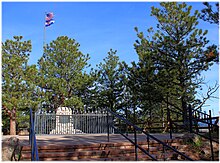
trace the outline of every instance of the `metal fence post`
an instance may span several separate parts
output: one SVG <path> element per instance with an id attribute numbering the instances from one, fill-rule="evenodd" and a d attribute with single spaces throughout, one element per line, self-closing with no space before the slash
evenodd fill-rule
<path id="1" fill-rule="evenodd" d="M 165 146 L 163 144 L 163 157 L 164 161 L 166 161 L 165 150 Z"/>
<path id="2" fill-rule="evenodd" d="M 194 132 L 192 130 L 192 124 L 193 126 L 192 119 L 192 108 L 190 104 L 188 108 L 189 112 L 189 127 L 190 133 Z"/>
<path id="3" fill-rule="evenodd" d="M 134 132 L 135 146 L 135 161 L 138 161 L 138 154 L 137 141 L 137 136 L 136 129 L 134 127 Z"/>
<path id="4" fill-rule="evenodd" d="M 147 135 L 147 143 L 148 147 L 147 150 L 149 154 L 150 151 L 150 142 L 149 135 Z"/>
<path id="5" fill-rule="evenodd" d="M 108 143 L 109 141 L 109 112 L 107 110 L 107 133 Z"/>
<path id="6" fill-rule="evenodd" d="M 138 153 L 137 149 L 138 151 L 137 146 L 137 135 L 136 130 L 134 127 L 134 132 L 135 146 L 135 160 L 138 161 L 138 154 L 137 151 Z M 133 110 L 134 114 L 133 112 L 134 121 L 134 124 L 136 124 L 136 111 L 134 106 Z"/>
<path id="7" fill-rule="evenodd" d="M 30 109 L 30 135 L 31 149 L 31 161 L 35 160 L 34 159 L 34 149 L 35 151 L 34 146 L 34 139 L 33 124 L 33 118 L 32 109 Z"/>
<path id="8" fill-rule="evenodd" d="M 209 133 L 210 145 L 211 153 L 212 161 L 214 161 L 214 154 L 212 140 L 212 134 L 211 136 L 212 128 L 212 123 L 211 110 L 209 110 L 209 124 L 208 122 Z"/>
<path id="9" fill-rule="evenodd" d="M 169 124 L 169 129 L 170 127 L 169 131 L 170 135 L 170 139 L 172 139 L 172 124 L 170 116 L 170 111 L 168 106 L 167 109 L 167 120 Z"/>
<path id="10" fill-rule="evenodd" d="M 126 106 L 125 111 L 126 119 L 128 119 L 127 107 Z M 128 136 L 128 125 L 126 123 L 126 130 L 125 133 L 126 131 L 126 136 Z"/>
<path id="11" fill-rule="evenodd" d="M 29 143 L 31 146 L 31 131 L 32 133 L 31 126 L 31 113 L 32 115 L 31 111 L 32 112 L 30 108 L 29 121 Z"/>

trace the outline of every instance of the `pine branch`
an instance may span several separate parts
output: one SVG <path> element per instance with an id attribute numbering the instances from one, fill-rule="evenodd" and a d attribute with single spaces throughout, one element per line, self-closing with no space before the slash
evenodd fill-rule
<path id="1" fill-rule="evenodd" d="M 212 98 L 218 98 L 219 100 L 219 97 L 212 96 L 219 88 L 219 86 L 217 82 L 216 83 L 213 87 L 210 87 L 209 85 L 208 90 L 205 97 L 204 95 L 203 98 L 203 99 L 199 106 L 198 106 L 193 110 L 199 110 L 207 101 L 208 100 Z"/>

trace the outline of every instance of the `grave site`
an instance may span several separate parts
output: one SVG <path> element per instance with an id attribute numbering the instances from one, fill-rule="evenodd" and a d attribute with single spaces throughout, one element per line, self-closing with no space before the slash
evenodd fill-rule
<path id="1" fill-rule="evenodd" d="M 1 116 L 2 140 L 1 157 L 2 161 L 163 161 L 219 161 L 219 45 L 219 2 L 145 2 L 52 2 L 2 2 L 2 49 L 1 62 L 2 66 L 1 101 Z"/>

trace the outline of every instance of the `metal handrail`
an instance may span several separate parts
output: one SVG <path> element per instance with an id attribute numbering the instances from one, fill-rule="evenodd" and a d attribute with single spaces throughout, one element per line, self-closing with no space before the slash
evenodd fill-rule
<path id="1" fill-rule="evenodd" d="M 127 136 L 121 132 L 119 131 L 121 135 L 131 142 L 131 143 L 141 150 L 143 152 L 148 155 L 148 156 L 152 158 L 152 160 L 155 160 L 156 162 L 157 159 L 153 157 L 153 156 L 148 153 L 150 152 L 148 152 L 140 146 L 137 144 L 131 139 Z M 112 127 L 116 130 L 118 129 L 115 127 L 113 126 L 115 125 L 111 125 L 111 127 Z"/>
<path id="2" fill-rule="evenodd" d="M 212 129 L 213 131 L 213 126 L 218 127 L 218 125 L 212 123 L 212 119 L 211 112 L 209 109 L 209 114 L 204 113 L 200 111 L 192 109 L 191 106 L 190 104 L 188 108 L 189 114 L 187 117 L 189 120 L 190 125 L 189 128 L 185 126 L 182 126 L 187 130 L 191 132 L 189 133 L 193 133 L 198 135 L 204 138 L 209 140 L 210 141 L 210 145 L 211 155 L 212 161 L 214 161 L 214 155 L 213 146 L 212 142 L 215 142 L 219 144 L 219 141 L 213 139 L 211 133 Z M 208 125 L 208 131 L 209 135 L 208 137 L 199 133 L 198 131 L 193 131 L 193 121 L 205 123 Z M 179 126 L 179 125 L 175 123 L 171 120 L 172 124 L 177 125 L 175 126 Z M 180 113 L 179 113 L 177 114 L 184 115 Z M 196 115 L 198 114 L 199 116 Z M 199 118 L 202 117 L 204 118 Z M 172 130 L 171 133 L 172 135 Z M 203 116 L 200 116 L 201 115 Z"/>
<path id="3" fill-rule="evenodd" d="M 206 119 L 198 119 L 194 117 L 192 117 L 192 119 L 197 121 L 200 122 L 207 124 L 209 124 L 216 127 L 220 127 L 216 124 L 215 124 L 205 121 Z M 208 119 L 206 120 L 209 120 L 210 118 Z M 212 119 L 213 119 L 212 117 L 211 120 Z"/>
<path id="4" fill-rule="evenodd" d="M 34 127 L 34 121 L 33 116 L 32 109 L 30 109 L 30 131 L 29 138 L 29 142 L 31 145 L 31 161 L 39 161 L 38 150 L 36 139 L 36 137 Z"/>
<path id="5" fill-rule="evenodd" d="M 193 114 L 195 112 L 205 115 L 209 116 L 209 115 L 201 111 L 192 109 Z"/>
<path id="6" fill-rule="evenodd" d="M 216 117 L 212 118 L 211 116 L 210 118 L 210 115 L 197 110 L 193 110 L 192 108 L 192 114 L 193 112 L 194 116 L 191 117 L 191 121 L 195 121 L 205 123 L 205 124 L 217 127 L 219 127 L 218 125 L 214 124 L 211 122 L 209 122 L 211 119 L 216 119 Z M 217 142 L 215 143 L 219 143 L 219 142 L 211 138 L 203 135 L 198 132 L 192 131 L 191 132 L 199 135 L 204 138 L 208 139 L 212 139 L 212 141 Z M 199 119 L 199 117 L 195 116 L 195 115 L 197 112 L 201 114 L 205 115 L 208 117 L 205 119 L 203 118 Z M 176 124 L 173 120 L 172 123 L 173 124 L 176 126 L 180 126 L 185 128 L 184 129 L 188 130 L 189 129 L 185 126 L 186 127 Z M 178 115 L 183 115 L 182 113 L 174 111 L 174 110 L 171 111 L 180 114 Z M 187 116 L 187 118 L 190 118 L 190 116 Z M 208 121 L 204 121 L 206 120 L 210 120 Z"/>
<path id="7" fill-rule="evenodd" d="M 194 161 L 191 158 L 182 153 L 178 151 L 174 148 L 170 146 L 153 136 L 146 132 L 142 129 L 135 125 L 131 123 L 131 122 L 124 118 L 112 111 L 108 109 L 105 109 L 109 112 L 107 113 L 110 113 L 116 117 L 123 121 L 128 125 L 133 126 L 133 128 L 137 131 L 139 131 L 147 136 L 148 139 L 147 139 L 149 142 L 149 138 L 150 138 L 158 142 L 158 143 L 163 145 L 163 147 L 165 147 L 182 156 L 186 159 L 192 161 Z M 126 136 L 125 135 L 121 133 L 119 133 L 123 136 L 133 144 L 138 148 L 145 153 L 145 154 L 150 155 L 149 152 L 148 152 L 142 148 L 137 144 L 134 143 L 138 141 L 136 141 L 134 142 Z M 153 159 L 157 159 L 152 156 L 149 156 Z M 108 126 L 110 126 L 109 123 Z M 108 135 L 109 137 L 109 134 Z M 109 138 L 108 139 L 109 141 Z"/>

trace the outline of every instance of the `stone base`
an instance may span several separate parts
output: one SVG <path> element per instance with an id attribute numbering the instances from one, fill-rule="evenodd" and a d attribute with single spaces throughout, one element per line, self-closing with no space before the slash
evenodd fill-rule
<path id="1" fill-rule="evenodd" d="M 50 133 L 51 134 L 63 134 L 61 135 L 66 134 L 83 134 L 83 132 L 82 131 L 78 129 L 74 129 L 73 126 L 74 125 L 67 125 L 63 126 L 65 125 L 59 125 L 61 126 L 57 126 L 55 130 L 54 128 Z"/>

